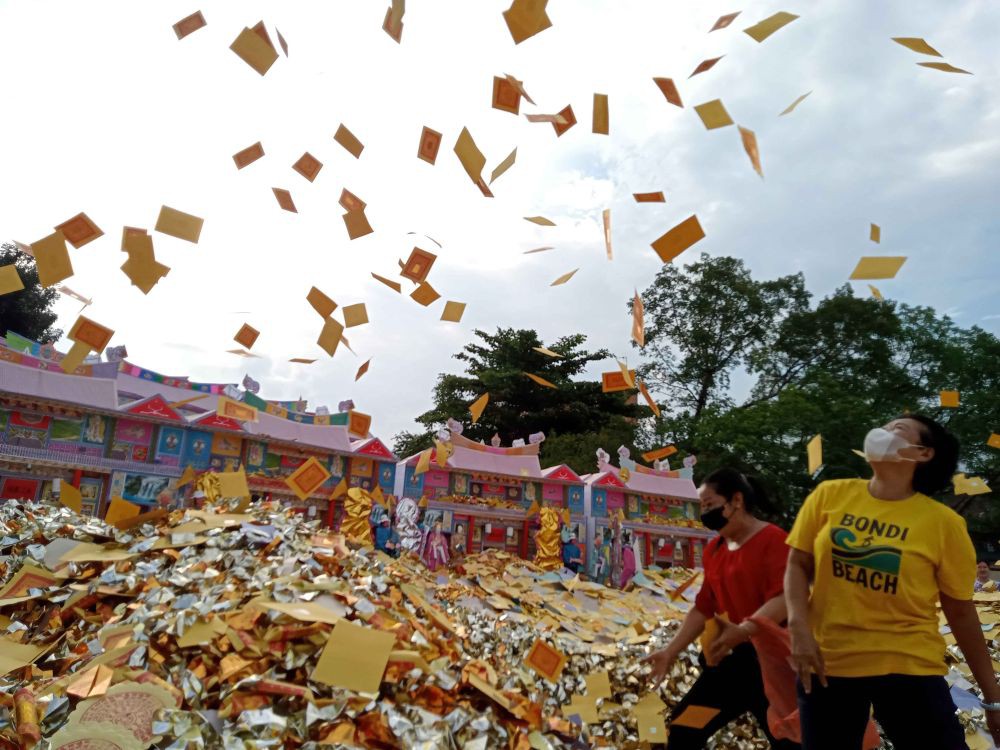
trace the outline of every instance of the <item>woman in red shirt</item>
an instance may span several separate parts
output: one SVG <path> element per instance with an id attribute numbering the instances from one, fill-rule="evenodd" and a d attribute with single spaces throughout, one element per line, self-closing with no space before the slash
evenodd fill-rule
<path id="1" fill-rule="evenodd" d="M 651 680 L 659 685 L 678 656 L 704 632 L 706 624 L 715 617 L 721 633 L 699 659 L 703 672 L 672 714 L 676 719 L 691 705 L 719 710 L 702 728 L 671 725 L 667 750 L 695 750 L 703 747 L 714 734 L 731 721 L 748 712 L 754 715 L 775 750 L 791 750 L 801 748 L 796 742 L 775 739 L 769 731 L 766 714 L 768 706 L 756 652 L 749 642 L 757 627 L 746 618 L 760 615 L 781 624 L 787 618 L 782 582 L 788 555 L 785 530 L 755 517 L 754 511 L 769 504 L 761 483 L 727 467 L 711 473 L 699 488 L 702 524 L 721 535 L 707 544 L 703 555 L 704 581 L 694 605 L 668 646 L 645 659 L 653 666 Z"/>

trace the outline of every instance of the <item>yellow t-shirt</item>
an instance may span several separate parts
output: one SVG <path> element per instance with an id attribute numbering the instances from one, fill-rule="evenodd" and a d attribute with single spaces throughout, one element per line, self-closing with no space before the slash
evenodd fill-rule
<path id="1" fill-rule="evenodd" d="M 918 492 L 905 500 L 880 500 L 870 495 L 866 479 L 823 481 L 806 500 L 786 541 L 791 547 L 814 555 L 814 580 L 810 600 L 810 621 L 825 662 L 827 675 L 853 677 L 893 674 L 920 675 L 944 675 L 947 671 L 944 660 L 945 642 L 940 634 L 936 607 L 940 592 L 959 600 L 971 600 L 976 572 L 976 555 L 963 518 L 946 506 Z"/>

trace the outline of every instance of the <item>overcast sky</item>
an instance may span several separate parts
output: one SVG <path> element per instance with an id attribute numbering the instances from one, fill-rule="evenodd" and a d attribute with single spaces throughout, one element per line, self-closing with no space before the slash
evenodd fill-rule
<path id="1" fill-rule="evenodd" d="M 695 212 L 708 237 L 678 259 L 691 262 L 700 251 L 742 257 L 760 279 L 803 270 L 810 291 L 822 297 L 844 282 L 861 254 L 908 255 L 897 279 L 877 284 L 886 296 L 947 311 L 961 325 L 1000 330 L 998 250 L 1000 177 L 1000 5 L 992 0 L 823 0 L 740 3 L 646 0 L 551 0 L 551 29 L 515 46 L 501 16 L 506 0 L 408 0 L 401 46 L 380 30 L 388 1 L 302 0 L 287 2 L 0 0 L 0 90 L 5 108 L 0 146 L 0 238 L 32 243 L 84 210 L 106 235 L 71 254 L 76 274 L 66 284 L 95 301 L 85 314 L 113 328 L 135 364 L 199 381 L 238 383 L 246 372 L 262 383 L 263 398 L 308 398 L 310 409 L 350 398 L 374 416 L 373 431 L 389 439 L 428 407 L 437 373 L 460 370 L 451 356 L 480 328 L 531 327 L 549 343 L 562 334 L 585 332 L 590 345 L 629 355 L 628 297 L 647 286 L 661 265 L 649 243 Z M 206 223 L 198 245 L 155 233 L 156 257 L 173 269 L 146 297 L 119 271 L 121 226 L 153 228 L 161 203 L 203 217 Z M 304 299 L 313 283 L 342 305 L 366 302 L 371 324 L 347 331 L 357 357 L 342 348 L 331 361 L 315 344 L 322 322 Z M 429 280 L 443 298 L 428 310 L 372 280 L 370 271 L 392 277 L 415 243 L 440 255 Z M 228 49 L 240 30 L 261 20 L 287 38 L 290 51 L 262 78 Z M 487 157 L 486 176 L 516 145 L 518 162 L 493 185 L 495 199 L 484 199 L 451 150 L 464 125 Z M 766 180 L 752 171 L 735 126 L 706 132 L 692 106 L 720 97 L 735 121 L 757 133 Z M 492 77 L 508 72 L 523 80 L 537 107 L 522 102 L 522 117 L 491 109 Z M 349 242 L 337 201 L 344 186 L 366 201 L 374 234 Z M 951 63 L 976 75 L 954 75 L 917 66 L 926 58 L 890 41 L 893 36 L 925 37 Z M 781 9 L 802 16 L 759 45 L 741 30 Z M 557 139 L 550 125 L 528 123 L 523 113 L 555 113 L 572 103 L 579 124 Z M 262 331 L 251 361 L 225 353 L 243 321 Z M 611 136 L 591 134 L 592 93 L 610 95 Z M 424 124 L 445 134 L 435 167 L 415 158 Z M 200 7 L 209 25 L 178 42 L 171 25 Z M 312 185 L 290 168 L 305 150 L 326 165 Z M 331 138 L 342 121 L 366 146 L 358 161 Z M 675 78 L 686 108 L 668 105 L 652 81 L 654 75 Z M 238 172 L 230 156 L 260 139 L 265 158 Z M 439 321 L 445 299 L 469 303 L 461 325 Z M 600 213 L 611 208 L 615 259 L 606 261 Z M 289 188 L 300 213 L 281 211 L 270 188 Z M 664 190 L 667 203 L 635 205 L 632 192 Z M 59 324 L 68 330 L 81 305 L 61 299 Z M 707 33 L 717 17 L 743 10 L 729 29 Z M 708 73 L 686 80 L 700 60 L 725 55 Z M 807 90 L 813 93 L 789 116 L 777 114 Z M 868 242 L 869 222 L 882 225 L 882 245 Z M 539 214 L 557 223 L 541 228 L 522 219 Z M 371 371 L 355 384 L 354 371 L 371 356 Z M 577 267 L 576 277 L 561 287 L 549 283 Z M 316 357 L 311 366 L 288 364 L 291 357 Z M 522 252 L 545 244 L 557 249 L 530 256 Z M 443 249 L 407 232 L 431 235 Z"/>

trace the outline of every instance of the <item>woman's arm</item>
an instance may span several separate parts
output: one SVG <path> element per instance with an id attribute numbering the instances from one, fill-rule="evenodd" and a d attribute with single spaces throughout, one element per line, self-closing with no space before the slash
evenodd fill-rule
<path id="1" fill-rule="evenodd" d="M 698 638 L 703 631 L 707 620 L 706 616 L 694 606 L 685 618 L 679 630 L 667 645 L 661 650 L 651 654 L 642 661 L 646 663 L 653 664 L 652 683 L 657 684 L 661 681 L 672 664 L 683 651 Z"/>
<path id="2" fill-rule="evenodd" d="M 785 575 L 784 590 L 787 608 L 788 628 L 791 641 L 791 656 L 793 665 L 806 693 L 812 692 L 812 674 L 817 676 L 822 686 L 826 687 L 825 669 L 821 652 L 812 633 L 809 621 L 809 589 L 814 573 L 814 555 L 794 548 L 790 552 Z"/>
<path id="3" fill-rule="evenodd" d="M 955 638 L 957 644 L 961 650 L 972 673 L 984 696 L 985 702 L 1000 703 L 1000 688 L 993 670 L 992 660 L 988 652 L 977 611 L 972 601 L 955 599 L 941 592 L 940 597 L 942 610 Z"/>

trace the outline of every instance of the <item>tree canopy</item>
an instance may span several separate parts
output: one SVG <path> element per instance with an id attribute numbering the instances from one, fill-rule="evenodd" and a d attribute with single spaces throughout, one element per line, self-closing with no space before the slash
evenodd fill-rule
<path id="1" fill-rule="evenodd" d="M 0 247 L 0 267 L 11 265 L 15 266 L 24 286 L 23 290 L 0 296 L 0 336 L 5 335 L 10 330 L 39 342 L 55 341 L 62 335 L 62 331 L 52 327 L 58 317 L 51 309 L 58 295 L 55 289 L 40 286 L 34 259 L 10 243 L 3 243 Z"/>
<path id="2" fill-rule="evenodd" d="M 632 447 L 636 419 L 642 414 L 634 399 L 623 393 L 602 393 L 601 382 L 573 379 L 580 376 L 590 363 L 612 359 L 606 350 L 588 351 L 582 347 L 587 339 L 582 333 L 562 336 L 546 347 L 562 356 L 554 358 L 533 349 L 545 346 L 535 331 L 507 329 L 492 333 L 475 329 L 476 339 L 453 356 L 465 364 L 465 374 L 440 374 L 434 390 L 432 408 L 415 419 L 427 429 L 422 433 L 402 433 L 396 436 L 394 446 L 397 455 L 407 456 L 431 446 L 434 433 L 452 417 L 465 424 L 464 437 L 488 442 L 496 433 L 505 445 L 536 432 L 545 432 L 547 438 L 541 450 L 547 464 L 568 463 L 579 471 L 589 471 L 596 461 L 595 452 L 600 446 L 612 451 L 622 444 Z M 470 424 L 469 405 L 487 391 L 490 397 L 489 404 L 476 425 Z M 525 373 L 534 374 L 552 383 L 557 388 L 549 388 L 532 381 Z"/>
<path id="3" fill-rule="evenodd" d="M 651 388 L 666 399 L 662 420 L 643 420 L 639 442 L 644 448 L 672 441 L 684 453 L 698 455 L 698 476 L 724 464 L 760 475 L 778 501 L 779 515 L 789 520 L 819 479 L 869 475 L 865 461 L 855 454 L 868 430 L 906 412 L 922 412 L 944 423 L 962 441 L 962 471 L 985 478 L 988 483 L 1000 481 L 1000 452 L 985 445 L 991 431 L 1000 426 L 1000 339 L 977 327 L 964 329 L 930 309 L 871 298 L 857 298 L 847 285 L 812 306 L 801 274 L 768 281 L 755 281 L 740 260 L 704 256 L 685 268 L 666 264 L 644 295 L 647 362 L 640 368 Z M 805 444 L 817 433 L 823 437 L 824 466 L 815 478 L 808 475 Z M 994 527 L 1000 519 L 986 502 L 976 500 L 966 514 L 972 527 Z M 940 390 L 959 390 L 962 404 L 956 410 L 939 406 Z"/>

